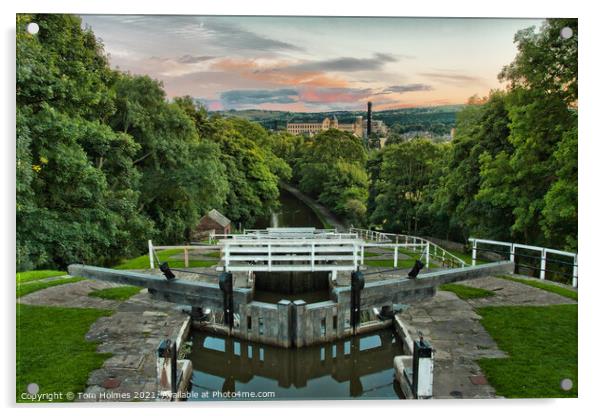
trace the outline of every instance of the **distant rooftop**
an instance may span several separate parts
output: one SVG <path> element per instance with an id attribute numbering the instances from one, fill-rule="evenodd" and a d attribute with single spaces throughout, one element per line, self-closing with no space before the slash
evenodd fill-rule
<path id="1" fill-rule="evenodd" d="M 206 215 L 219 224 L 220 226 L 225 227 L 231 223 L 230 219 L 229 219 L 215 209 L 210 210 Z"/>

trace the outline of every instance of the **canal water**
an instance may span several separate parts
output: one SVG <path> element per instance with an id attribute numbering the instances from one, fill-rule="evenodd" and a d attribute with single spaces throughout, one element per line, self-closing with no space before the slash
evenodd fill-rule
<path id="1" fill-rule="evenodd" d="M 280 208 L 268 217 L 259 219 L 254 225 L 254 228 L 283 227 L 308 227 L 323 228 L 322 222 L 312 209 L 292 194 L 284 189 L 280 188 Z"/>
<path id="2" fill-rule="evenodd" d="M 277 400 L 342 399 L 398 399 L 404 397 L 394 377 L 393 362 L 394 356 L 402 354 L 402 346 L 390 329 L 380 331 L 327 344 L 295 349 L 286 349 L 220 336 L 212 333 L 202 332 L 193 332 L 191 358 L 194 369 L 190 387 L 196 400 Z M 270 397 L 252 397 L 265 394 Z"/>

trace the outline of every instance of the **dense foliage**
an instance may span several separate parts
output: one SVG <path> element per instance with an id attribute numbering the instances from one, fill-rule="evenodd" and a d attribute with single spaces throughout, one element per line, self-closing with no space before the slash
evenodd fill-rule
<path id="1" fill-rule="evenodd" d="M 502 69 L 499 77 L 509 85 L 504 91 L 493 91 L 484 99 L 474 99 L 457 114 L 455 139 L 449 144 L 422 139 L 407 140 L 400 135 L 414 124 L 440 123 L 446 130 L 457 111 L 398 110 L 407 118 L 406 127 L 395 127 L 397 138 L 381 149 L 366 149 L 363 140 L 343 131 L 329 130 L 311 137 L 294 136 L 284 132 L 269 132 L 259 124 L 241 118 L 210 115 L 189 96 L 168 100 L 161 84 L 155 80 L 110 69 L 103 48 L 89 29 L 82 29 L 80 18 L 67 15 L 19 15 L 17 21 L 17 186 L 17 269 L 61 267 L 73 262 L 114 264 L 121 258 L 140 254 L 148 237 L 163 244 L 184 242 L 203 213 L 217 207 L 237 225 L 249 226 L 278 206 L 278 181 L 289 181 L 353 225 L 371 225 L 390 231 L 427 234 L 464 242 L 468 236 L 517 241 L 569 249 L 577 249 L 577 21 L 568 19 L 549 19 L 538 32 L 533 27 L 516 33 L 518 53 L 514 61 Z M 37 36 L 26 33 L 25 25 L 34 18 L 41 28 Z M 574 31 L 571 39 L 562 39 L 558 33 L 567 25 Z"/>
<path id="2" fill-rule="evenodd" d="M 267 134 L 262 128 L 245 121 L 208 118 L 204 111 L 193 106 L 190 99 L 167 100 L 161 83 L 144 76 L 135 76 L 110 69 L 102 46 L 89 29 L 82 29 L 80 18 L 68 15 L 18 15 L 17 22 L 17 265 L 19 270 L 43 267 L 62 267 L 73 262 L 113 264 L 120 258 L 140 254 L 148 237 L 165 244 L 183 242 L 203 214 L 211 208 L 220 209 L 236 223 L 248 224 L 278 203 L 278 178 L 290 178 L 290 168 L 266 146 Z M 24 27 L 34 19 L 41 29 L 37 35 L 28 34 Z"/>
<path id="3" fill-rule="evenodd" d="M 552 19 L 545 22 L 540 31 L 530 28 L 517 32 L 515 40 L 519 51 L 515 60 L 501 71 L 500 79 L 509 83 L 506 91 L 493 91 L 483 100 L 473 100 L 458 115 L 456 135 L 449 148 L 444 144 L 435 144 L 419 140 L 387 146 L 369 165 L 372 186 L 370 202 L 371 221 L 385 229 L 431 235 L 462 241 L 469 236 L 516 241 L 575 250 L 577 246 L 577 21 L 572 19 Z M 561 38 L 560 30 L 570 26 L 574 35 L 568 39 Z"/>

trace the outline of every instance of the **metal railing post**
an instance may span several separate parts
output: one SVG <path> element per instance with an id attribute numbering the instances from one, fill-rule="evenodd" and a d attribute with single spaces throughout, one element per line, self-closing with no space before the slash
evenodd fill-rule
<path id="1" fill-rule="evenodd" d="M 189 262 L 188 249 L 186 248 L 184 248 L 184 264 L 185 268 L 188 268 L 189 266 Z"/>
<path id="2" fill-rule="evenodd" d="M 149 239 L 148 242 L 149 257 L 150 265 L 150 269 L 154 269 L 154 262 L 153 249 L 152 240 Z"/>
<path id="3" fill-rule="evenodd" d="M 511 244 L 510 253 L 510 261 L 513 262 L 515 261 L 515 252 L 514 243 Z"/>
<path id="4" fill-rule="evenodd" d="M 546 258 L 546 250 L 547 249 L 543 248 L 541 253 L 540 274 L 540 278 L 541 280 L 545 280 Z"/>
<path id="5" fill-rule="evenodd" d="M 170 350 L 171 354 L 171 360 L 170 358 L 171 364 L 171 387 L 172 399 L 173 401 L 178 390 L 177 369 L 177 360 L 178 354 L 177 347 L 177 342 L 174 340 L 172 345 L 172 349 Z"/>
<path id="6" fill-rule="evenodd" d="M 474 266 L 476 265 L 477 253 L 477 240 L 475 239 L 473 240 L 472 257 L 472 266 Z"/>
<path id="7" fill-rule="evenodd" d="M 398 246 L 396 245 L 394 249 L 394 263 L 393 267 L 396 268 L 397 268 L 398 264 Z"/>
<path id="8" fill-rule="evenodd" d="M 577 254 L 575 254 L 573 258 L 574 258 L 573 267 L 573 272 L 572 285 L 573 287 L 577 287 L 578 283 L 578 273 Z"/>
<path id="9" fill-rule="evenodd" d="M 364 265 L 364 249 L 365 249 L 363 244 L 362 243 L 361 250 L 361 255 L 360 262 L 361 260 L 361 265 Z"/>
<path id="10" fill-rule="evenodd" d="M 426 246 L 426 268 L 428 269 L 430 266 L 430 245 L 427 241 Z"/>

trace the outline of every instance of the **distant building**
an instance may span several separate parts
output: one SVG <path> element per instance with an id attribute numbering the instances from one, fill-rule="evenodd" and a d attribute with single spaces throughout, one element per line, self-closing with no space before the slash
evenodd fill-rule
<path id="1" fill-rule="evenodd" d="M 378 136 L 383 137 L 387 135 L 388 131 L 387 127 L 382 120 L 372 120 L 371 125 L 371 134 L 375 134 Z M 364 137 L 368 137 L 367 128 L 367 120 L 363 120 L 363 127 Z"/>
<path id="2" fill-rule="evenodd" d="M 219 234 L 231 234 L 231 221 L 217 210 L 213 209 L 200 219 L 199 223 L 192 233 L 192 240 L 197 239 L 204 238 L 212 232 Z"/>
<path id="3" fill-rule="evenodd" d="M 363 118 L 360 116 L 356 117 L 355 122 L 348 124 L 339 123 L 337 118 L 334 116 L 331 118 L 327 117 L 320 123 L 287 123 L 287 132 L 297 135 L 304 134 L 313 135 L 329 129 L 335 129 L 349 132 L 358 137 L 363 137 Z"/>
<path id="4" fill-rule="evenodd" d="M 367 121 L 361 116 L 357 116 L 354 122 L 346 124 L 340 123 L 334 114 L 331 118 L 327 117 L 320 123 L 287 123 L 287 132 L 295 135 L 306 134 L 311 136 L 329 129 L 335 129 L 348 132 L 360 138 L 366 138 L 371 134 L 376 134 L 377 136 L 384 137 L 388 131 L 386 126 L 383 121 L 372 119 L 372 103 L 368 101 Z M 370 121 L 370 126 L 367 125 Z"/>

